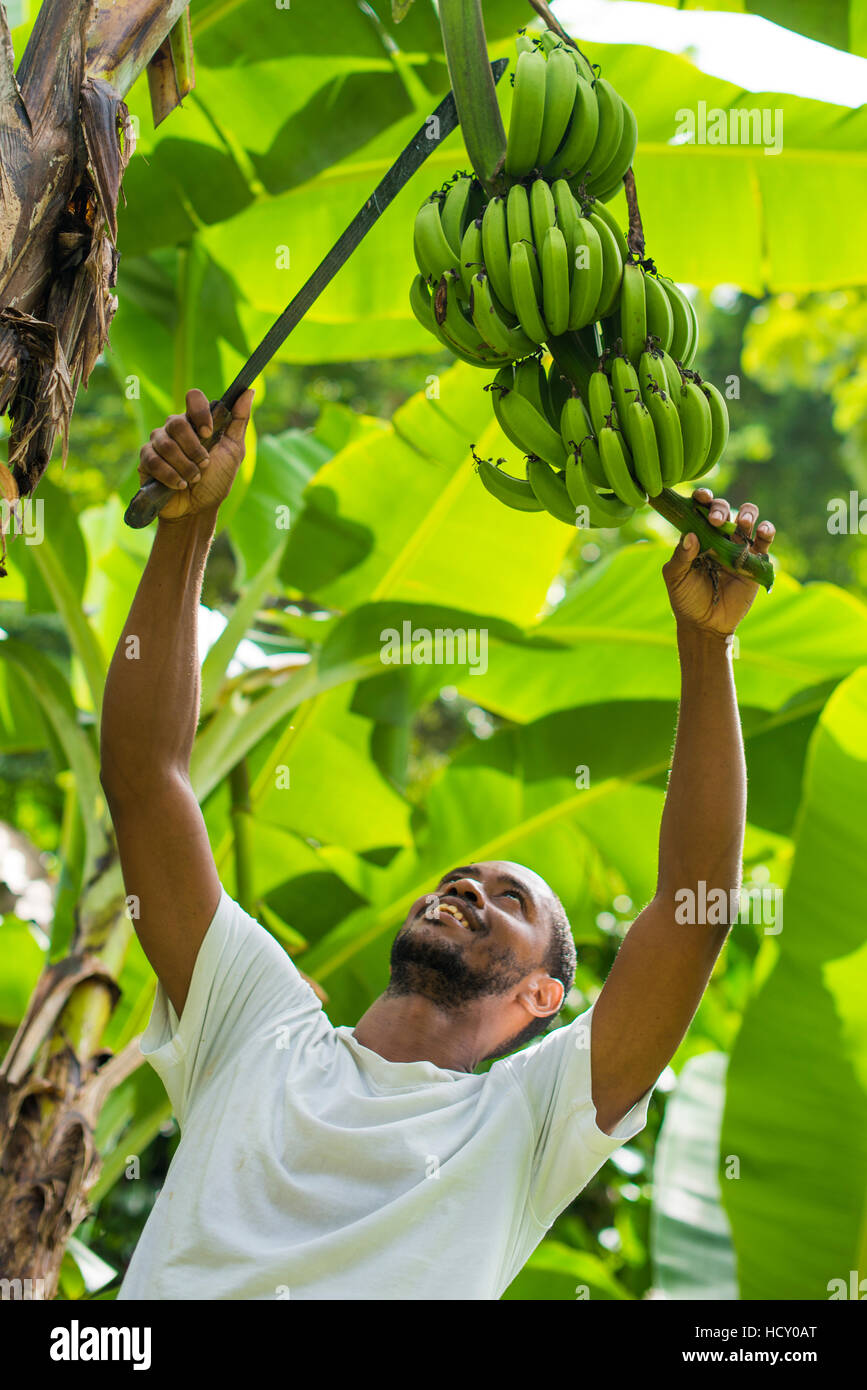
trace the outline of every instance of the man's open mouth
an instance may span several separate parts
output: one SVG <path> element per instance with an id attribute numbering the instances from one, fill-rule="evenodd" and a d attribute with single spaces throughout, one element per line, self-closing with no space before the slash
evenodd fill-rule
<path id="1" fill-rule="evenodd" d="M 480 924 L 475 912 L 467 907 L 460 907 L 452 902 L 442 901 L 438 903 L 437 912 L 438 916 L 450 915 L 464 928 L 471 931 L 476 931 L 480 929 Z"/>

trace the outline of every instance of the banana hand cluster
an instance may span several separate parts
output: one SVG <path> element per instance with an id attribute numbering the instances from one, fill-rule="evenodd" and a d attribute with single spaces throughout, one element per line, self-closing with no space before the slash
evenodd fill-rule
<path id="1" fill-rule="evenodd" d="M 411 307 L 423 325 L 453 349 L 487 367 L 496 358 L 517 361 L 554 337 L 583 328 L 612 314 L 619 302 L 627 248 L 622 232 L 603 204 L 588 203 L 586 216 L 565 179 L 550 183 L 541 177 L 528 184 L 514 183 L 507 195 L 489 199 L 480 217 L 472 217 L 475 201 L 469 176 L 459 175 L 449 186 L 426 201 L 416 215 L 414 245 L 419 274 L 411 290 Z"/>
<path id="2" fill-rule="evenodd" d="M 528 511 L 544 509 L 567 524 L 611 529 L 623 525 L 648 499 L 658 496 L 664 488 L 699 478 L 717 464 L 728 440 L 729 424 L 726 402 L 716 387 L 674 361 L 662 348 L 645 346 L 635 367 L 624 353 L 599 361 L 582 392 L 563 375 L 556 360 L 547 374 L 537 356 L 500 369 L 491 385 L 495 414 L 505 434 L 527 457 L 527 478 L 518 479 L 486 460 L 477 459 L 481 480 L 489 492 L 511 508 Z"/>
<path id="3" fill-rule="evenodd" d="M 671 280 L 651 272 L 652 263 L 630 260 L 624 266 L 618 316 L 612 327 L 613 336 L 621 338 L 623 351 L 636 368 L 650 334 L 662 351 L 689 369 L 695 360 L 698 344 L 698 319 L 692 303 L 680 287 Z M 603 341 L 607 340 L 606 328 L 603 324 Z"/>
<path id="4" fill-rule="evenodd" d="M 576 191 L 580 188 L 604 202 L 616 194 L 634 157 L 637 141 L 637 125 L 634 113 L 609 82 L 597 75 L 577 49 L 548 31 L 535 40 L 526 35 L 518 36 L 518 54 L 514 77 L 514 94 L 505 160 L 505 174 L 512 180 L 521 180 L 535 170 L 551 181 L 565 177 Z"/>

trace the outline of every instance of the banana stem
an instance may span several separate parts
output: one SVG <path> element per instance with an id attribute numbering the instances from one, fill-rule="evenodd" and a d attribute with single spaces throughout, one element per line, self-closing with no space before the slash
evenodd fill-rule
<path id="1" fill-rule="evenodd" d="M 567 44 L 575 49 L 584 60 L 590 69 L 592 65 L 573 38 L 565 31 L 553 14 L 545 0 L 529 0 L 529 4 L 545 22 L 548 28 Z"/>
<path id="2" fill-rule="evenodd" d="M 656 497 L 647 499 L 650 505 L 683 534 L 693 533 L 697 535 L 703 552 L 710 552 L 722 567 L 732 573 L 751 580 L 770 592 L 774 581 L 774 569 L 769 557 L 752 551 L 743 541 L 735 538 L 735 525 L 731 521 L 718 528 L 709 522 L 706 507 L 667 488 Z"/>
<path id="3" fill-rule="evenodd" d="M 489 61 L 480 0 L 440 0 L 439 15 L 449 73 L 467 153 L 475 173 L 490 197 L 500 191 L 497 177 L 505 160 L 506 138 Z"/>
<path id="4" fill-rule="evenodd" d="M 637 193 L 633 171 L 630 165 L 623 179 L 628 209 L 629 225 L 627 240 L 628 250 L 643 260 L 645 257 L 645 243 L 642 222 L 637 197 Z"/>

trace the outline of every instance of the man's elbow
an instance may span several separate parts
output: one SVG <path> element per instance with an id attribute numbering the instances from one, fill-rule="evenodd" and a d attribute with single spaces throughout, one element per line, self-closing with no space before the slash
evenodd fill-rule
<path id="1" fill-rule="evenodd" d="M 178 769 L 153 760 L 149 763 L 131 767 L 121 763 L 104 753 L 99 770 L 99 780 L 109 811 L 113 816 L 131 806 L 140 808 L 165 796 L 167 792 L 187 780 Z"/>

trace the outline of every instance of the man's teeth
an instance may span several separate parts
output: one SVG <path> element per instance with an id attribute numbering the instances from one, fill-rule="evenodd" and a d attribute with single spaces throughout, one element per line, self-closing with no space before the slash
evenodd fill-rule
<path id="1" fill-rule="evenodd" d="M 450 904 L 443 904 L 440 909 L 440 913 L 448 913 L 454 917 L 460 924 L 469 929 L 470 924 L 461 912 L 456 908 Z"/>

